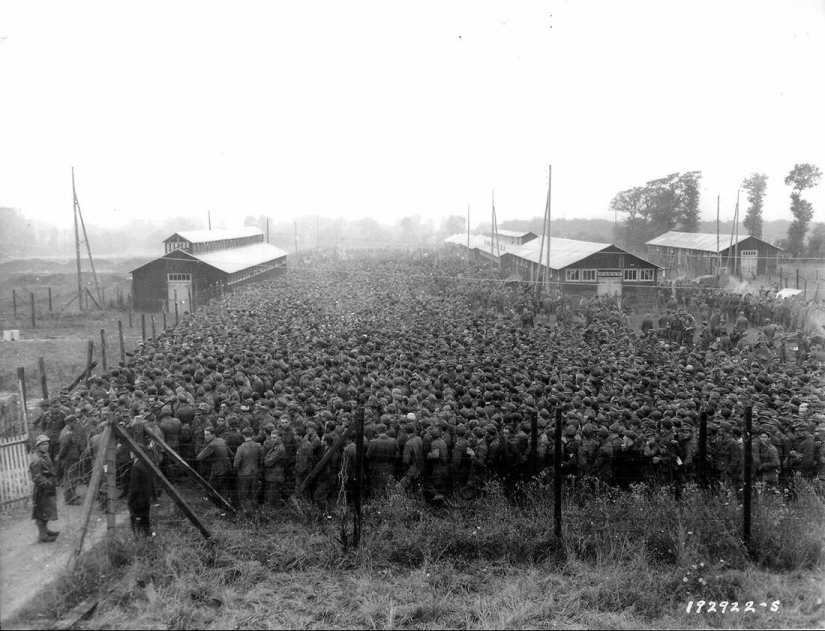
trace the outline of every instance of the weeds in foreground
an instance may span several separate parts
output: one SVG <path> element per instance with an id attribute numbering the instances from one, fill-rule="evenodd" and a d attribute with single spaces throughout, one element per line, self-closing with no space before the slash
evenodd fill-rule
<path id="1" fill-rule="evenodd" d="M 666 626 L 821 626 L 824 507 L 814 488 L 801 488 L 795 503 L 759 491 L 754 500 L 751 555 L 741 542 L 741 509 L 734 493 L 712 495 L 688 487 L 676 503 L 668 491 L 653 492 L 639 487 L 626 494 L 603 488 L 586 502 L 565 503 L 563 541 L 554 538 L 552 496 L 541 482 L 519 488 L 519 502 L 500 483 L 492 482 L 481 500 L 434 509 L 397 489 L 364 507 L 362 548 L 344 552 L 338 538 L 340 523 L 327 520 L 308 503 L 269 515 L 253 514 L 230 521 L 208 513 L 214 540 L 206 542 L 171 515 L 157 518 L 158 538 L 138 541 L 122 534 L 83 558 L 74 577 L 61 581 L 39 605 L 59 616 L 92 592 L 105 595 L 89 627 L 246 628 L 296 627 L 423 628 L 429 627 L 526 628 L 551 624 L 617 627 Z M 700 617 L 685 610 L 688 602 L 713 598 L 726 601 L 769 599 L 785 603 L 785 610 L 759 612 L 759 620 L 712 614 Z"/>

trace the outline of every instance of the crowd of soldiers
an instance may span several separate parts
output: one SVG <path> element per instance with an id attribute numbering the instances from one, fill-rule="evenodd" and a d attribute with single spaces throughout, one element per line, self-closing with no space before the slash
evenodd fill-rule
<path id="1" fill-rule="evenodd" d="M 744 478 L 744 409 L 752 405 L 754 418 L 753 473 L 766 487 L 782 489 L 799 477 L 815 480 L 825 477 L 823 374 L 818 359 L 822 331 L 808 322 L 788 339 L 796 343 L 781 355 L 775 347 L 783 304 L 764 297 L 742 297 L 719 290 L 698 292 L 688 303 L 666 300 L 656 318 L 646 315 L 639 326 L 610 298 L 551 298 L 495 279 L 495 271 L 456 257 L 372 251 L 343 260 L 321 261 L 209 303 L 175 327 L 142 344 L 128 360 L 82 387 L 47 401 L 39 423 L 64 474 L 96 450 L 103 421 L 113 418 L 140 437 L 170 479 L 177 479 L 181 471 L 151 440 L 158 435 L 238 507 L 280 506 L 296 494 L 328 511 L 355 483 L 357 443 L 350 437 L 338 451 L 332 448 L 358 414 L 364 414 L 365 494 L 376 497 L 395 484 L 431 502 L 475 497 L 492 476 L 511 486 L 536 474 L 552 475 L 557 460 L 569 480 L 595 479 L 624 489 L 636 484 L 677 486 L 695 479 L 699 467 L 698 422 L 707 418 L 707 475 L 713 484 L 739 486 Z M 118 483 L 127 495 L 131 465 L 129 449 L 119 446 Z M 326 454 L 325 466 L 307 485 L 307 477 Z M 66 481 L 66 500 L 76 500 L 74 484 Z M 699 327 L 673 325 L 699 316 Z M 562 433 L 562 452 L 554 450 L 556 431 Z"/>

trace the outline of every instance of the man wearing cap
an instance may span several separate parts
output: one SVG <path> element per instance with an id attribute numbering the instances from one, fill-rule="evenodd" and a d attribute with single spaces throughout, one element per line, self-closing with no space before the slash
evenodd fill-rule
<path id="1" fill-rule="evenodd" d="M 64 412 L 61 407 L 61 400 L 57 397 L 53 397 L 50 402 L 50 408 L 42 419 L 41 424 L 45 434 L 49 439 L 50 459 L 54 462 L 60 448 L 60 435 L 66 424 L 64 419 L 69 412 Z"/>
<path id="2" fill-rule="evenodd" d="M 398 447 L 396 439 L 391 437 L 387 434 L 387 426 L 383 423 L 379 423 L 376 427 L 377 436 L 370 441 L 367 448 L 366 457 L 370 464 L 371 493 L 373 497 L 377 497 L 384 493 L 392 479 L 394 471 L 396 454 L 398 453 Z"/>
<path id="3" fill-rule="evenodd" d="M 404 426 L 404 432 L 407 436 L 404 446 L 402 470 L 403 470 L 402 482 L 406 490 L 413 494 L 417 494 L 421 486 L 421 478 L 425 469 L 424 448 L 422 439 L 415 431 L 414 420 L 416 415 L 412 415 L 413 419 L 408 421 L 407 425 Z"/>
<path id="4" fill-rule="evenodd" d="M 49 454 L 50 441 L 47 435 L 41 433 L 36 440 L 36 447 L 29 460 L 29 472 L 34 485 L 32 503 L 32 517 L 35 521 L 38 529 L 38 541 L 45 543 L 54 541 L 60 532 L 48 530 L 47 523 L 58 519 L 56 497 L 56 471 Z"/>
<path id="5" fill-rule="evenodd" d="M 780 467 L 780 461 L 778 452 L 776 448 L 770 441 L 770 432 L 765 428 L 761 428 L 759 435 L 759 466 L 757 479 L 765 483 L 768 488 L 776 488 L 778 481 L 778 474 Z"/>
<path id="6" fill-rule="evenodd" d="M 698 456 L 698 442 L 695 435 L 693 425 L 685 420 L 679 429 L 677 436 L 675 448 L 674 472 L 677 485 L 682 485 L 693 481 L 695 476 L 696 460 Z"/>
<path id="7" fill-rule="evenodd" d="M 127 505 L 130 513 L 130 524 L 135 537 L 152 535 L 150 514 L 151 504 L 157 493 L 153 472 L 134 452 L 130 452 L 132 463 L 129 476 L 128 499 Z"/>
<path id="8" fill-rule="evenodd" d="M 262 446 L 253 440 L 254 431 L 251 427 L 247 427 L 242 430 L 243 442 L 236 452 L 234 460 L 234 466 L 236 473 L 236 478 L 238 505 L 251 509 L 256 499 L 259 470 L 262 460 Z"/>
<path id="9" fill-rule="evenodd" d="M 60 448 L 55 463 L 66 485 L 64 496 L 66 504 L 75 505 L 80 504 L 80 497 L 77 493 L 78 480 L 81 476 L 79 465 L 83 449 L 81 432 L 78 419 L 73 413 L 65 417 L 66 425 L 60 435 Z"/>
<path id="10" fill-rule="evenodd" d="M 723 483 L 732 486 L 737 485 L 741 482 L 737 477 L 737 472 L 741 469 L 740 464 L 742 457 L 742 452 L 732 436 L 733 427 L 728 421 L 723 421 L 719 424 L 719 428 L 715 458 L 714 467 L 720 478 Z"/>
<path id="11" fill-rule="evenodd" d="M 215 430 L 210 426 L 204 429 L 204 435 L 205 445 L 202 451 L 196 456 L 196 460 L 206 462 L 210 469 L 208 481 L 213 487 L 227 499 L 232 499 L 227 495 L 231 490 L 231 483 L 232 463 L 229 457 L 228 449 L 224 440 L 214 434 Z"/>

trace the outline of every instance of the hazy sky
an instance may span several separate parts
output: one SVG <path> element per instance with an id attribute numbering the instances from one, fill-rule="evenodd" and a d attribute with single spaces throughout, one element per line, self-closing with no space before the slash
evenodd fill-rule
<path id="1" fill-rule="evenodd" d="M 71 166 L 75 168 L 79 198 L 87 223 L 118 222 L 137 217 L 159 220 L 172 215 L 199 215 L 234 226 L 250 213 L 288 219 L 304 215 L 359 217 L 368 215 L 389 223 L 411 213 L 434 219 L 471 210 L 473 226 L 489 217 L 493 189 L 499 221 L 543 214 L 548 166 L 552 164 L 552 217 L 613 218 L 607 207 L 616 192 L 676 171 L 703 170 L 703 219 L 715 219 L 717 194 L 722 195 L 722 218 L 732 219 L 737 187 L 753 171 L 769 174 L 765 219 L 791 218 L 785 177 L 796 162 L 812 162 L 825 171 L 825 6 L 824 0 L 592 0 L 529 2 L 207 2 L 107 2 L 1 0 L 0 13 L 0 203 L 67 224 L 72 219 Z M 825 182 L 806 196 L 814 203 L 814 221 L 825 221 Z"/>

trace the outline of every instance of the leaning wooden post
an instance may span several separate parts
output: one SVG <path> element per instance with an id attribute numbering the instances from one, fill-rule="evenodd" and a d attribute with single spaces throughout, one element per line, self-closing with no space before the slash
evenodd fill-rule
<path id="1" fill-rule="evenodd" d="M 86 386 L 88 390 L 89 384 L 92 373 L 92 369 L 94 350 L 94 342 L 89 339 L 87 349 L 87 359 L 86 382 Z"/>
<path id="2" fill-rule="evenodd" d="M 25 381 L 25 371 L 23 367 L 18 367 L 17 371 L 18 383 L 18 387 L 21 404 L 23 429 L 26 436 L 28 436 L 29 429 L 28 428 L 27 401 L 27 397 Z"/>
<path id="3" fill-rule="evenodd" d="M 53 309 L 52 306 L 52 292 L 51 287 L 48 287 L 48 296 L 49 312 L 51 313 Z"/>
<path id="4" fill-rule="evenodd" d="M 107 369 L 106 343 L 105 334 L 105 329 L 100 329 L 101 345 L 101 349 L 102 367 L 105 372 Z"/>
<path id="5" fill-rule="evenodd" d="M 115 508 L 117 493 L 116 465 L 117 445 L 115 438 L 110 431 L 110 436 L 107 443 L 101 442 L 99 449 L 106 449 L 106 463 L 105 467 L 107 484 L 106 510 L 107 518 L 107 530 L 111 531 L 115 529 L 116 525 L 116 517 Z M 109 421 L 110 426 L 116 422 L 112 414 Z"/>
<path id="6" fill-rule="evenodd" d="M 170 483 L 161 472 L 151 456 L 149 456 L 143 448 L 135 442 L 129 433 L 118 424 L 112 425 L 116 434 L 152 472 L 175 503 L 203 535 L 207 539 L 211 538 L 211 533 L 201 521 L 181 496 L 175 486 Z"/>
<path id="7" fill-rule="evenodd" d="M 101 438 L 101 446 L 95 459 L 91 479 L 84 500 L 81 513 L 81 528 L 78 541 L 74 549 L 70 554 L 69 562 L 67 566 L 67 571 L 70 575 L 74 569 L 82 549 L 85 537 L 88 531 L 89 523 L 92 509 L 100 484 L 104 470 L 104 465 L 108 451 L 105 447 L 111 439 L 112 432 L 111 425 L 107 424 L 104 428 Z"/>
<path id="8" fill-rule="evenodd" d="M 44 400 L 48 399 L 47 378 L 46 375 L 44 357 L 40 356 L 38 359 L 38 367 L 40 375 L 41 390 L 42 396 Z"/>

